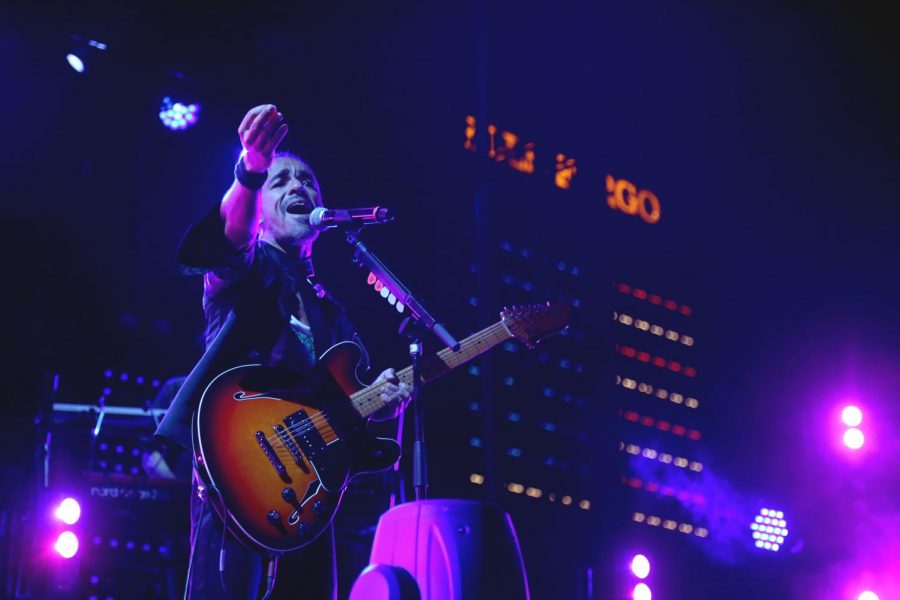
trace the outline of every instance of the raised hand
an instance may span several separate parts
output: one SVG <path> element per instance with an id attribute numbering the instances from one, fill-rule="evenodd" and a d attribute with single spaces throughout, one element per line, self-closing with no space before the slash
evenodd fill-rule
<path id="1" fill-rule="evenodd" d="M 238 129 L 238 134 L 244 150 L 244 165 L 248 171 L 261 173 L 267 170 L 271 163 L 278 146 L 288 131 L 288 126 L 283 123 L 283 116 L 277 109 L 275 105 L 268 104 L 252 108 L 245 116 Z"/>

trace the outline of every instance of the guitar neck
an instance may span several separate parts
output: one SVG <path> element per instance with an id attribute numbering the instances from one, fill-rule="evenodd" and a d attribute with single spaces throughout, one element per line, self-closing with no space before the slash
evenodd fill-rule
<path id="1" fill-rule="evenodd" d="M 504 324 L 500 321 L 460 341 L 460 349 L 456 352 L 446 348 L 435 354 L 422 359 L 422 383 L 427 383 L 466 363 L 501 343 L 514 337 L 508 330 Z M 381 397 L 381 386 L 370 386 L 352 395 L 350 399 L 354 407 L 362 417 L 369 417 L 387 404 Z M 410 366 L 396 372 L 400 381 L 411 386 L 413 382 L 413 370 Z"/>

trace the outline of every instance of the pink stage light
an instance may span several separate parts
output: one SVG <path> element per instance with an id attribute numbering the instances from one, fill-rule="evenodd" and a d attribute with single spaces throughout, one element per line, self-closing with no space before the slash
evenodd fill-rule
<path id="1" fill-rule="evenodd" d="M 849 427 L 857 427 L 861 424 L 863 416 L 860 408 L 854 405 L 849 405 L 844 407 L 841 413 L 841 419 L 844 424 Z"/>
<path id="2" fill-rule="evenodd" d="M 79 547 L 78 537 L 72 531 L 63 531 L 58 537 L 54 545 L 54 549 L 62 558 L 69 559 L 75 556 Z"/>
<path id="3" fill-rule="evenodd" d="M 856 428 L 848 428 L 843 435 L 843 443 L 852 450 L 858 450 L 864 445 L 865 439 L 863 432 Z"/>
<path id="4" fill-rule="evenodd" d="M 81 515 L 81 511 L 80 504 L 73 498 L 69 497 L 64 499 L 58 506 L 55 512 L 56 518 L 68 525 L 74 525 L 79 519 Z"/>
<path id="5" fill-rule="evenodd" d="M 652 600 L 652 594 L 650 588 L 644 583 L 640 583 L 635 586 L 632 594 L 633 600 Z"/>
<path id="6" fill-rule="evenodd" d="M 648 558 L 641 554 L 636 554 L 631 561 L 631 572 L 639 579 L 644 579 L 649 576 L 650 568 L 650 563 Z"/>
<path id="7" fill-rule="evenodd" d="M 864 591 L 858 596 L 858 600 L 879 600 L 879 597 L 874 592 L 870 591 Z"/>

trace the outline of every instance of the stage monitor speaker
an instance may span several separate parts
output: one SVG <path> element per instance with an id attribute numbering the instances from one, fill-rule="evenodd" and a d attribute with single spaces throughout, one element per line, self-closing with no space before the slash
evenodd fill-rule
<path id="1" fill-rule="evenodd" d="M 496 600 L 521 600 L 529 598 L 526 574 L 515 530 L 508 514 L 492 505 L 466 500 L 426 500 L 399 505 L 382 515 L 377 528 L 369 565 L 358 578 L 351 591 L 350 600 L 473 600 L 482 598 Z"/>

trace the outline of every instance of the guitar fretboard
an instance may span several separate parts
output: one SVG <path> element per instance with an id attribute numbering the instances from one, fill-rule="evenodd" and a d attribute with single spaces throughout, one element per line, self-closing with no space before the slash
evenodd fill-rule
<path id="1" fill-rule="evenodd" d="M 497 345 L 514 337 L 508 330 L 502 321 L 494 324 L 466 338 L 460 342 L 460 349 L 456 352 L 446 348 L 433 355 L 422 359 L 425 365 L 423 369 L 422 382 L 427 383 L 456 368 L 466 363 Z M 364 417 L 368 417 L 386 405 L 381 396 L 382 385 L 368 387 L 352 395 L 350 399 L 356 410 Z M 396 372 L 401 382 L 411 385 L 413 380 L 412 365 Z"/>

